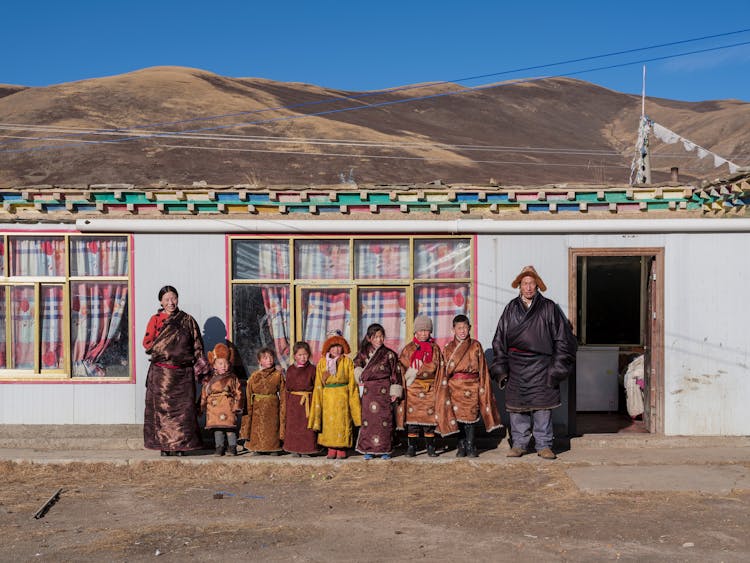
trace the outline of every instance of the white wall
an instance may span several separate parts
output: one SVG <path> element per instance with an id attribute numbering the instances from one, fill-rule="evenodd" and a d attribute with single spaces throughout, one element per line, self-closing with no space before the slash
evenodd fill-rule
<path id="1" fill-rule="evenodd" d="M 145 395 L 145 382 L 148 369 L 148 357 L 144 352 L 140 342 L 149 319 L 158 309 L 158 291 L 165 285 L 172 285 L 179 291 L 179 308 L 194 317 L 200 326 L 208 346 L 226 334 L 227 304 L 226 239 L 224 235 L 187 235 L 140 234 L 135 236 L 134 246 L 136 283 L 135 316 L 136 344 L 135 360 L 137 369 L 134 422 L 142 424 Z M 223 330 L 224 334 L 219 334 L 219 329 Z"/>
<path id="2" fill-rule="evenodd" d="M 568 312 L 568 248 L 588 248 L 665 247 L 665 398 L 664 411 L 666 435 L 750 435 L 750 340 L 748 333 L 750 302 L 747 297 L 750 263 L 745 254 L 750 245 L 750 234 L 694 234 L 596 235 L 480 235 L 477 240 L 477 321 L 474 333 L 486 349 L 490 348 L 497 321 L 505 305 L 518 293 L 509 284 L 524 265 L 533 264 L 549 288 L 546 294 Z M 226 240 L 225 235 L 139 234 L 134 236 L 134 273 L 133 312 L 135 383 L 47 383 L 33 384 L 9 383 L 0 385 L 0 424 L 130 424 L 142 422 L 148 360 L 140 344 L 149 317 L 157 310 L 157 290 L 167 283 L 176 286 L 180 293 L 180 307 L 196 318 L 211 345 L 224 335 L 227 311 Z M 556 424 L 566 424 L 567 416 L 565 404 L 554 414 Z"/>
<path id="3" fill-rule="evenodd" d="M 489 349 L 499 315 L 508 301 L 518 294 L 510 288 L 510 282 L 525 264 L 533 264 L 549 288 L 545 295 L 558 303 L 566 314 L 568 310 L 568 248 L 615 248 L 644 247 L 665 248 L 664 374 L 665 390 L 664 418 L 666 435 L 750 435 L 750 323 L 750 302 L 747 298 L 750 262 L 746 255 L 750 245 L 750 234 L 716 234 L 686 233 L 679 234 L 611 235 L 520 235 L 480 236 L 478 242 L 478 339 Z M 553 413 L 555 422 L 564 425 L 567 419 L 564 405 Z"/>
<path id="4" fill-rule="evenodd" d="M 750 234 L 712 234 L 678 235 L 667 236 L 665 307 L 666 311 L 665 346 L 666 381 L 665 390 L 665 433 L 676 435 L 750 435 L 750 301 L 747 297 L 750 277 L 750 259 L 746 256 L 750 245 Z"/>
<path id="5" fill-rule="evenodd" d="M 92 382 L 38 383 L 31 384 L 15 383 L 0 384 L 0 424 L 142 424 L 145 395 L 145 380 L 148 368 L 148 358 L 143 351 L 141 342 L 148 319 L 158 308 L 157 293 L 166 284 L 174 285 L 180 293 L 180 307 L 196 318 L 202 329 L 209 328 L 209 339 L 215 343 L 220 323 L 226 323 L 226 300 L 225 237 L 221 235 L 134 235 L 134 288 L 131 304 L 132 319 L 130 328 L 134 333 L 135 344 L 133 358 L 136 369 L 136 383 L 96 383 Z"/>

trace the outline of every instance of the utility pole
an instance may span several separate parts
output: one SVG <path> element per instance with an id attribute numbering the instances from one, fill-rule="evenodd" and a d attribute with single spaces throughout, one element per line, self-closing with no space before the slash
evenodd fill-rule
<path id="1" fill-rule="evenodd" d="M 641 117 L 642 125 L 645 129 L 645 137 L 642 149 L 642 173 L 643 183 L 648 184 L 652 183 L 650 158 L 649 141 L 647 119 L 645 111 L 646 87 L 646 65 L 643 66 L 642 91 L 642 112 Z"/>

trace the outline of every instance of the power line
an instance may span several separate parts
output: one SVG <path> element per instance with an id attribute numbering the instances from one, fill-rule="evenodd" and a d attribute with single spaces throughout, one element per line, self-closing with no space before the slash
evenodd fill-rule
<path id="1" fill-rule="evenodd" d="M 144 131 L 143 135 L 169 134 L 170 138 L 230 142 L 250 142 L 264 144 L 309 145 L 326 145 L 375 148 L 407 148 L 429 150 L 447 150 L 524 153 L 534 153 L 600 156 L 620 156 L 628 158 L 632 147 L 628 146 L 621 151 L 613 149 L 550 147 L 538 147 L 526 145 L 511 146 L 507 145 L 473 145 L 438 142 L 374 141 L 335 138 L 277 137 L 257 135 L 219 134 L 176 133 L 150 130 Z M 128 132 L 109 133 L 98 130 L 72 127 L 38 126 L 23 124 L 0 124 L 0 130 L 38 130 L 62 132 L 74 131 L 79 134 L 102 135 L 109 135 L 113 134 L 128 135 Z M 689 153 L 663 153 L 651 154 L 652 158 L 692 158 L 696 155 Z M 750 153 L 727 154 L 727 158 L 743 158 L 750 157 Z M 49 139 L 62 142 L 77 142 L 76 139 L 49 137 Z M 0 135 L 0 138 L 29 139 L 29 137 L 14 135 Z M 91 143 L 96 141 L 82 141 Z"/>
<path id="2" fill-rule="evenodd" d="M 478 92 L 491 89 L 518 84 L 535 82 L 546 79 L 568 77 L 587 73 L 681 57 L 709 52 L 740 46 L 749 45 L 750 41 L 745 41 L 727 45 L 646 59 L 597 67 L 553 76 L 532 78 L 467 88 L 463 90 L 457 90 L 397 100 L 393 100 L 371 104 L 322 111 L 309 114 L 286 116 L 263 120 L 201 128 L 186 131 L 161 133 L 150 135 L 141 135 L 126 137 L 120 139 L 88 142 L 84 141 L 65 146 L 57 145 L 46 145 L 21 149 L 8 149 L 0 150 L 0 154 L 5 153 L 13 153 L 36 152 L 60 149 L 76 148 L 98 144 L 113 144 L 150 138 L 167 137 L 188 133 L 196 133 L 283 122 L 310 117 L 317 117 L 365 109 L 371 109 L 382 108 L 405 103 L 435 99 L 455 95 Z"/>
<path id="3" fill-rule="evenodd" d="M 388 89 L 365 92 L 357 95 L 348 95 L 344 97 L 333 99 L 320 100 L 284 106 L 272 107 L 218 115 L 197 117 L 174 121 L 150 123 L 124 128 L 101 129 L 102 132 L 114 132 L 131 131 L 146 127 L 158 127 L 203 121 L 212 121 L 220 119 L 287 109 L 294 109 L 341 101 L 347 99 L 359 99 L 377 95 L 448 84 L 467 82 L 521 72 L 525 72 L 569 64 L 577 63 L 674 46 L 746 33 L 750 32 L 750 28 L 687 39 L 654 45 L 617 51 L 538 65 L 530 66 L 466 77 L 423 84 L 402 86 Z M 0 146 L 6 144 L 19 141 L 0 142 Z M 34 140 L 46 140 L 43 136 Z"/>

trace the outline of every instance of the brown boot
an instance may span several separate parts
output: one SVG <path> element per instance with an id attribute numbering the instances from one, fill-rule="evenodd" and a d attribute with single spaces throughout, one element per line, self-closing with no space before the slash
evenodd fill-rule
<path id="1" fill-rule="evenodd" d="M 543 459 L 552 460 L 556 459 L 556 455 L 552 450 L 551 448 L 547 447 L 537 452 L 539 456 L 543 458 Z"/>
<path id="2" fill-rule="evenodd" d="M 512 447 L 508 452 L 505 457 L 517 458 L 521 457 L 527 453 L 525 449 L 518 447 Z"/>

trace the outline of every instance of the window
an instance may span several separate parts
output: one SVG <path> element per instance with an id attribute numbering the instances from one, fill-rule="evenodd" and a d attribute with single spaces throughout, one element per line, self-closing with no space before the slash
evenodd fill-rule
<path id="1" fill-rule="evenodd" d="M 42 379 L 47 378 L 130 378 L 129 300 L 129 237 L 117 236 L 0 234 L 0 378 Z"/>
<path id="2" fill-rule="evenodd" d="M 289 363 L 291 347 L 296 340 L 305 340 L 311 345 L 314 361 L 319 360 L 322 345 L 330 331 L 339 329 L 355 351 L 370 324 L 378 322 L 386 330 L 386 344 L 398 352 L 412 336 L 413 318 L 420 313 L 430 316 L 434 325 L 433 334 L 441 347 L 452 338 L 452 318 L 458 314 L 470 315 L 473 298 L 472 287 L 473 239 L 468 237 L 352 237 L 230 238 L 231 254 L 231 322 L 233 338 L 247 369 L 257 366 L 256 353 L 262 347 L 270 347 L 276 350 L 280 363 L 285 366 Z"/>
<path id="3" fill-rule="evenodd" d="M 609 345 L 632 346 L 642 345 L 645 326 L 645 289 L 648 257 L 638 256 L 578 256 L 576 261 L 577 289 L 578 300 L 577 315 L 578 336 L 580 343 L 591 345 Z"/>

